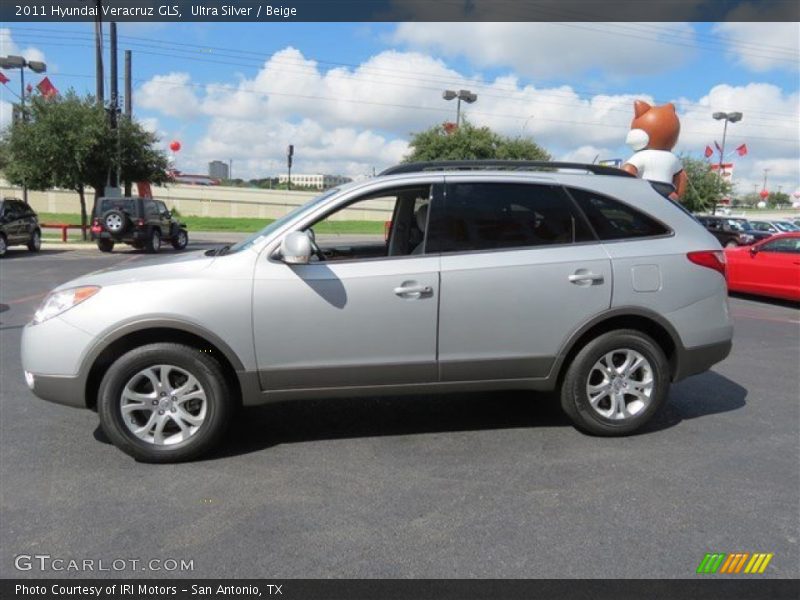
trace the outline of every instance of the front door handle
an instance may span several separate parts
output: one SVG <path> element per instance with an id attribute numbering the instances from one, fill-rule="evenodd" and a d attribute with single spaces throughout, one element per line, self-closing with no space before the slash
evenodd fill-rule
<path id="1" fill-rule="evenodd" d="M 401 286 L 394 288 L 394 293 L 400 297 L 413 298 L 417 298 L 433 294 L 433 290 L 431 286 L 404 283 Z"/>
<path id="2" fill-rule="evenodd" d="M 589 284 L 600 284 L 604 282 L 604 275 L 585 271 L 578 271 L 568 277 L 569 282 L 580 285 Z"/>

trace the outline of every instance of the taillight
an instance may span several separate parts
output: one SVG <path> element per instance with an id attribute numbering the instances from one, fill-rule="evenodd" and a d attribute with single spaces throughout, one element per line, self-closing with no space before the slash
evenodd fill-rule
<path id="1" fill-rule="evenodd" d="M 145 225 L 145 220 L 141 218 L 137 220 L 137 227 L 139 228 L 143 228 Z"/>
<path id="2" fill-rule="evenodd" d="M 100 233 L 102 230 L 102 226 L 99 219 L 95 218 L 92 223 L 91 230 L 94 233 Z"/>
<path id="3" fill-rule="evenodd" d="M 724 277 L 726 277 L 726 260 L 724 252 L 720 250 L 712 251 L 702 251 L 688 252 L 687 257 L 692 263 L 712 269 L 718 272 Z"/>

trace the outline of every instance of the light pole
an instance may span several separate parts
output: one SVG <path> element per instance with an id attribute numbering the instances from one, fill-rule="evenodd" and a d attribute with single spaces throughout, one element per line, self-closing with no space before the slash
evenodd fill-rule
<path id="1" fill-rule="evenodd" d="M 11 55 L 4 57 L 0 57 L 0 68 L 7 69 L 19 68 L 20 72 L 20 115 L 23 122 L 27 120 L 25 110 L 25 89 L 24 76 L 25 68 L 28 68 L 35 73 L 42 73 L 46 72 L 46 63 L 38 61 L 28 61 L 22 56 Z M 27 186 L 23 183 L 22 190 L 23 200 L 27 205 L 28 201 Z"/>
<path id="2" fill-rule="evenodd" d="M 716 112 L 711 116 L 716 120 L 723 120 L 724 124 L 722 142 L 719 153 L 718 175 L 720 179 L 720 184 L 722 183 L 724 154 L 728 122 L 734 123 L 740 121 L 744 115 L 740 112 Z M 716 214 L 716 202 L 715 202 L 712 210 L 712 214 Z"/>
<path id="3" fill-rule="evenodd" d="M 457 99 L 457 116 L 456 125 L 460 126 L 461 122 L 460 107 L 462 100 L 469 104 L 474 103 L 478 97 L 477 95 L 468 90 L 460 90 L 457 92 L 453 90 L 445 90 L 442 95 L 443 99 L 449 101 L 453 99 Z"/>

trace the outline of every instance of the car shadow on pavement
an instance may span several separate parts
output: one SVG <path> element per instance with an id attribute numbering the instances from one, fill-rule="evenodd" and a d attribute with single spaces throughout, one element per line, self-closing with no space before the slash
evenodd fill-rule
<path id="1" fill-rule="evenodd" d="M 768 297 L 736 292 L 728 292 L 730 297 L 757 302 L 769 305 L 785 307 L 787 308 L 800 309 L 800 302 L 789 300 Z"/>
<path id="2" fill-rule="evenodd" d="M 557 398 L 554 394 L 522 392 L 478 392 L 433 396 L 427 395 L 285 401 L 263 406 L 243 409 L 233 421 L 227 440 L 206 459 L 224 458 L 258 451 L 282 444 L 320 440 L 518 428 L 571 427 L 571 422 L 561 411 Z M 644 435 L 673 427 L 685 420 L 737 410 L 745 406 L 746 389 L 723 376 L 712 371 L 673 385 L 667 404 L 652 421 L 635 435 Z"/>
<path id="3" fill-rule="evenodd" d="M 4 261 L 44 255 L 55 255 L 64 253 L 70 251 L 70 248 L 58 249 L 43 248 L 36 252 L 31 252 L 24 247 L 9 247 L 7 250 L 5 255 L 0 260 Z"/>

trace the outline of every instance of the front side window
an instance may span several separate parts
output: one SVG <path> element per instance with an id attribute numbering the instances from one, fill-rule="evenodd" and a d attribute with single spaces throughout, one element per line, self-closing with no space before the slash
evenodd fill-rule
<path id="1" fill-rule="evenodd" d="M 598 236 L 602 240 L 613 240 L 650 237 L 665 235 L 671 232 L 664 225 L 640 211 L 624 203 L 601 194 L 583 189 L 570 188 L 569 191 L 585 214 Z"/>
<path id="2" fill-rule="evenodd" d="M 424 254 L 428 209 L 432 199 L 432 185 L 421 185 L 386 189 L 359 198 L 317 220 L 305 229 L 311 234 L 319 249 L 315 259 L 325 261 L 358 260 Z"/>
<path id="3" fill-rule="evenodd" d="M 445 200 L 440 210 L 434 210 L 430 217 L 428 245 L 425 252 L 458 252 L 533 247 L 589 241 L 593 238 L 586 224 L 560 186 L 536 184 L 496 183 L 454 183 L 447 186 Z"/>
<path id="4" fill-rule="evenodd" d="M 800 254 L 800 238 L 796 237 L 787 237 L 765 242 L 760 248 L 761 251 L 766 252 L 774 252 L 783 253 Z"/>

